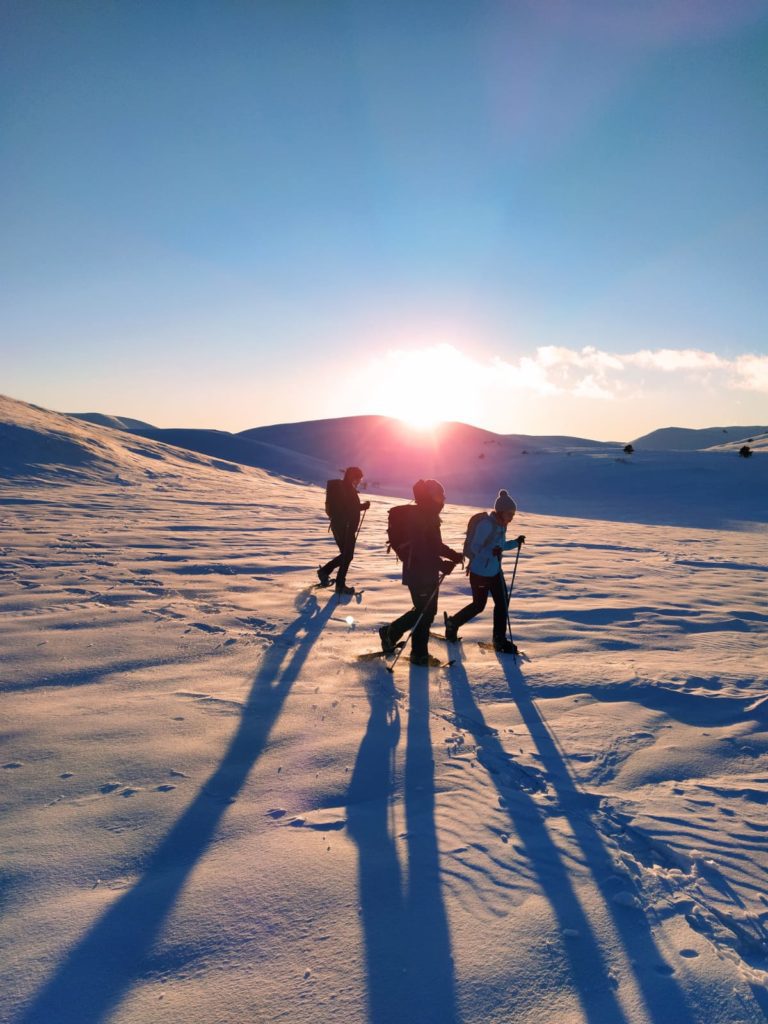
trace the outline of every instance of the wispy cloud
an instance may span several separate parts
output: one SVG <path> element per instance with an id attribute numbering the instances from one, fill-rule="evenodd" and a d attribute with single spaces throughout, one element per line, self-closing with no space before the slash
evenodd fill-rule
<path id="1" fill-rule="evenodd" d="M 729 364 L 715 353 L 692 349 L 660 349 L 655 351 L 643 350 L 623 357 L 621 365 L 629 365 L 666 372 L 691 371 L 703 371 L 724 368 Z"/>
<path id="2" fill-rule="evenodd" d="M 559 346 L 546 346 L 516 360 L 496 359 L 496 371 L 503 377 L 505 385 L 549 396 L 564 395 L 609 401 L 639 395 L 663 384 L 668 386 L 678 380 L 681 386 L 709 384 L 719 389 L 755 391 L 768 394 L 768 356 L 750 354 L 728 359 L 715 353 L 694 349 L 650 349 L 624 354 L 611 353 L 591 346 L 575 349 Z"/>
<path id="3" fill-rule="evenodd" d="M 735 386 L 747 390 L 768 394 L 768 356 L 762 355 L 744 355 L 737 358 L 732 366 L 736 382 Z"/>
<path id="4" fill-rule="evenodd" d="M 759 421 L 764 415 L 764 396 L 768 396 L 768 355 L 752 353 L 729 358 L 714 352 L 691 348 L 643 349 L 627 353 L 610 352 L 596 347 L 543 346 L 512 358 L 500 355 L 481 357 L 469 353 L 469 346 L 441 343 L 418 348 L 398 347 L 359 368 L 348 384 L 353 393 L 365 396 L 367 406 L 395 416 L 406 417 L 415 410 L 428 411 L 433 417 L 459 419 L 506 430 L 593 432 L 588 436 L 634 436 L 673 419 L 681 424 L 705 425 L 709 417 L 727 422 Z"/>

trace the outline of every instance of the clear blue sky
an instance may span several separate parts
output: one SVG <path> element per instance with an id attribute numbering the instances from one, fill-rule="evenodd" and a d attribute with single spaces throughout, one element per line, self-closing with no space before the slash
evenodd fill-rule
<path id="1" fill-rule="evenodd" d="M 328 0 L 20 2 L 0 7 L 0 272 L 2 276 L 0 391 L 51 408 L 131 415 L 164 426 L 210 426 L 236 430 L 265 423 L 367 412 L 398 412 L 418 404 L 498 430 L 629 436 L 657 426 L 768 421 L 768 2 L 752 0 L 591 0 L 343 2 Z"/>

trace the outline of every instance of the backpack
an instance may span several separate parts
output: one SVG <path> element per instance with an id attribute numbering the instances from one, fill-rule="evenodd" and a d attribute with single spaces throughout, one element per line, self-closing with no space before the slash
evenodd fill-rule
<path id="1" fill-rule="evenodd" d="M 327 481 L 326 487 L 325 506 L 326 513 L 331 521 L 337 522 L 343 519 L 345 512 L 344 491 L 343 489 L 344 481 L 340 479 L 332 479 Z"/>
<path id="2" fill-rule="evenodd" d="M 483 511 L 473 514 L 468 521 L 462 553 L 465 558 L 471 559 L 472 555 L 471 547 L 476 529 L 480 522 L 488 518 L 488 513 Z"/>
<path id="3" fill-rule="evenodd" d="M 404 561 L 408 557 L 411 540 L 411 523 L 417 507 L 411 503 L 390 508 L 388 512 L 387 543 L 387 551 L 394 550 L 399 560 Z"/>

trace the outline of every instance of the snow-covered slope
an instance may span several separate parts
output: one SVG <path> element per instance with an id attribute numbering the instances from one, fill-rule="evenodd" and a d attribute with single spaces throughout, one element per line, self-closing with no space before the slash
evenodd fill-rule
<path id="1" fill-rule="evenodd" d="M 748 437 L 763 433 L 768 429 L 768 425 L 758 426 L 733 426 L 696 429 L 673 427 L 658 429 L 633 441 L 633 445 L 639 450 L 652 451 L 669 451 L 673 450 L 688 451 L 700 450 L 723 445 L 739 447 Z"/>
<path id="2" fill-rule="evenodd" d="M 133 430 L 150 430 L 154 429 L 152 424 L 139 420 L 128 417 L 114 416 L 92 412 L 90 413 L 67 413 L 66 415 L 88 422 L 103 426 L 107 426 L 114 429 L 130 431 Z"/>
<path id="3" fill-rule="evenodd" d="M 281 1020 L 299 1024 L 484 1024 L 488 1021 L 582 1024 L 759 1024 L 768 1014 L 768 819 L 767 532 L 631 525 L 520 513 L 514 527 L 527 535 L 511 605 L 512 627 L 526 657 L 518 666 L 475 643 L 490 636 L 490 610 L 462 630 L 463 643 L 451 649 L 434 639 L 432 651 L 456 663 L 431 672 L 401 661 L 391 677 L 379 660 L 357 660 L 377 647 L 377 627 L 405 609 L 408 596 L 383 545 L 389 497 L 373 496 L 349 578 L 360 591 L 345 601 L 312 587 L 315 565 L 332 555 L 320 490 L 253 470 L 223 474 L 213 459 L 179 460 L 178 450 L 94 427 L 72 436 L 53 413 L 3 403 L 2 451 L 15 417 L 27 447 L 0 488 L 0 694 L 3 732 L 1 846 L 0 1019 L 11 1024 L 226 1024 Z M 466 577 L 456 571 L 440 593 L 441 610 L 456 611 L 467 599 Z M 450 504 L 444 513 L 443 537 L 458 546 L 470 509 Z"/>
<path id="4" fill-rule="evenodd" d="M 768 431 L 756 432 L 743 440 L 739 443 L 728 442 L 721 445 L 712 446 L 708 451 L 722 451 L 733 452 L 739 450 L 744 443 L 754 452 L 763 452 L 768 451 Z"/>
<path id="5" fill-rule="evenodd" d="M 232 462 L 219 460 L 136 437 L 129 433 L 80 421 L 68 415 L 56 413 L 0 395 L 0 477 L 13 477 L 92 481 L 97 478 L 115 478 L 135 481 L 160 475 L 173 476 L 192 468 L 207 470 L 215 469 L 235 473 L 242 472 L 242 467 Z"/>
<path id="6" fill-rule="evenodd" d="M 286 449 L 273 444 L 250 439 L 223 431 L 196 429 L 166 429 L 154 428 L 148 431 L 139 431 L 141 436 L 154 439 L 170 445 L 250 466 L 255 466 L 276 474 L 306 480 L 326 480 L 335 471 L 330 464 L 303 452 Z"/>
<path id="7" fill-rule="evenodd" d="M 235 435 L 214 431 L 155 431 L 144 435 L 321 485 L 345 466 L 358 463 L 367 475 L 366 487 L 375 493 L 410 497 L 413 482 L 420 477 L 436 477 L 444 483 L 452 500 L 480 505 L 491 503 L 499 488 L 505 486 L 526 510 L 544 514 L 638 522 L 715 527 L 737 522 L 765 522 L 768 517 L 768 463 L 753 459 L 747 468 L 736 452 L 639 452 L 626 457 L 620 446 L 567 437 L 500 436 L 462 424 L 446 423 L 433 431 L 419 431 L 386 417 L 352 417 L 260 428 Z"/>

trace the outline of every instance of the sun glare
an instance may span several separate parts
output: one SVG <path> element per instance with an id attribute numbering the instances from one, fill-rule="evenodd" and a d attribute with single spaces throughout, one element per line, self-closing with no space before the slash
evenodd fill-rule
<path id="1" fill-rule="evenodd" d="M 383 357 L 370 364 L 362 374 L 359 382 L 367 395 L 376 396 L 375 406 L 384 414 L 397 418 L 413 430 L 428 431 L 444 421 L 458 420 L 471 423 L 476 417 L 476 396 L 477 388 L 473 386 L 472 361 L 451 345 L 442 344 L 420 349 L 405 349 L 391 350 Z"/>
<path id="2" fill-rule="evenodd" d="M 437 426 L 441 419 L 430 414 L 426 413 L 422 414 L 415 413 L 413 414 L 402 414 L 397 417 L 403 423 L 410 428 L 416 431 L 425 432 L 430 430 Z"/>

